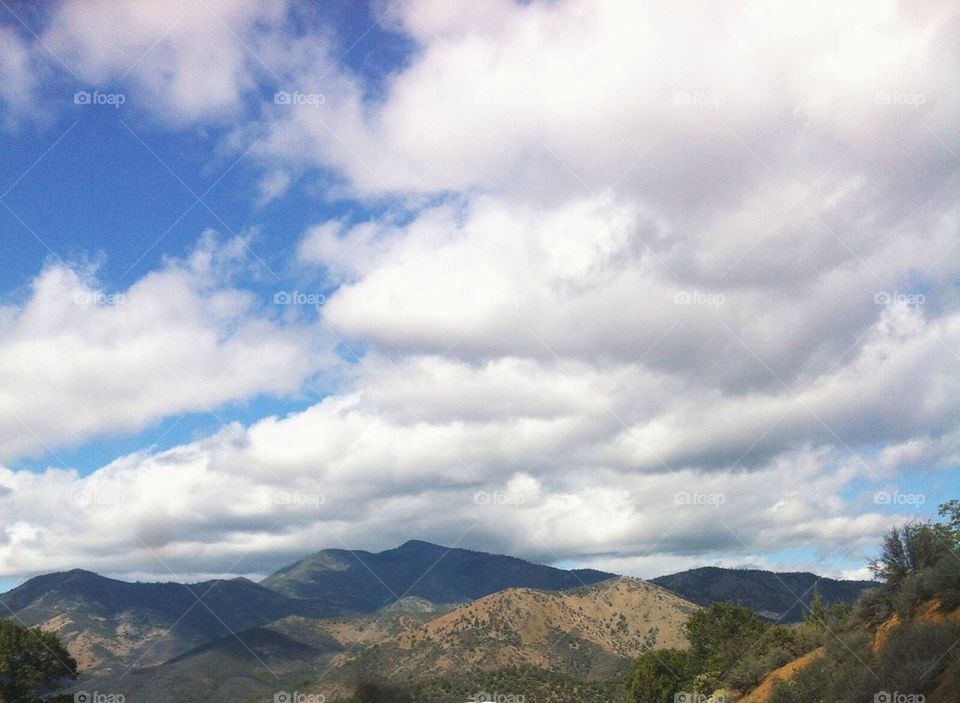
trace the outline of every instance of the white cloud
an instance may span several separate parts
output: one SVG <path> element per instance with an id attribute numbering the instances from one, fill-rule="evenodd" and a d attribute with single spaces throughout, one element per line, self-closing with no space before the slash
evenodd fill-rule
<path id="1" fill-rule="evenodd" d="M 287 0 L 270 0 L 254 3 L 231 0 L 198 3 L 187 0 L 173 0 L 161 3 L 140 0 L 119 3 L 106 0 L 91 2 L 68 0 L 59 6 L 43 33 L 43 41 L 82 79 L 96 85 L 107 85 L 119 82 L 133 90 L 131 105 L 177 125 L 199 120 L 216 120 L 234 116 L 244 110 L 244 97 L 257 87 L 257 78 L 268 70 L 260 64 L 258 40 L 262 30 L 282 24 L 286 15 Z"/>
<path id="2" fill-rule="evenodd" d="M 260 203 L 280 197 L 292 180 L 320 173 L 331 194 L 367 205 L 400 198 L 415 214 L 319 222 L 306 233 L 294 255 L 335 287 L 320 322 L 364 358 L 340 368 L 346 388 L 298 414 L 267 418 L 161 454 L 135 453 L 82 479 L 65 469 L 0 474 L 0 504 L 12 516 L 0 546 L 7 575 L 84 564 L 116 573 L 159 574 L 145 543 L 181 572 L 224 570 L 249 548 L 252 571 L 321 546 L 386 547 L 396 532 L 453 543 L 475 522 L 470 543 L 539 558 L 637 566 L 645 576 L 727 554 L 728 563 L 762 562 L 765 554 L 796 547 L 815 549 L 825 560 L 858 559 L 873 548 L 889 517 L 845 491 L 898 477 L 919 463 L 935 471 L 955 464 L 958 427 L 958 162 L 951 146 L 958 126 L 956 7 L 851 1 L 832 5 L 744 3 L 705 10 L 694 5 L 580 0 L 480 3 L 413 0 L 392 5 L 383 23 L 413 39 L 417 49 L 376 90 L 334 60 L 324 33 L 291 37 L 283 2 L 253 6 L 225 0 L 209 6 L 129 4 L 115 22 L 111 3 L 64 4 L 43 36 L 91 82 L 128 84 L 138 106 L 180 124 L 228 119 L 232 148 L 267 130 L 251 153 L 263 160 Z M 203 243 L 187 262 L 173 262 L 125 291 L 126 305 L 76 307 L 72 296 L 96 294 L 95 284 L 63 266 L 45 270 L 24 306 L 0 310 L 0 359 L 19 372 L 0 396 L 38 435 L 0 425 L 0 456 L 136 427 L 193 407 L 192 393 L 217 404 L 263 392 L 293 393 L 316 366 L 307 330 L 271 322 L 228 280 L 238 257 Z M 324 96 L 322 104 L 260 105 L 256 91 L 278 80 L 282 89 Z M 677 492 L 725 499 L 719 504 L 677 506 Z M 105 498 L 74 512 L 62 509 L 76 492 Z M 276 492 L 326 499 L 278 508 Z M 15 46 L 14 80 L 30 82 Z"/>
<path id="3" fill-rule="evenodd" d="M 4 115 L 7 126 L 11 126 L 25 113 L 33 113 L 38 69 L 30 44 L 11 28 L 0 25 L 0 102 L 6 108 Z"/>
<path id="4" fill-rule="evenodd" d="M 246 246 L 240 238 L 219 243 L 208 233 L 186 261 L 173 260 L 120 292 L 100 289 L 93 273 L 63 264 L 48 266 L 33 282 L 29 296 L 23 303 L 0 307 L 0 408 L 0 457 L 10 458 L 71 445 L 101 435 L 113 435 L 139 430 L 165 417 L 188 412 L 207 412 L 233 401 L 243 401 L 259 394 L 295 394 L 316 369 L 320 358 L 319 346 L 306 329 L 295 324 L 279 326 L 251 294 L 223 283 L 231 267 L 239 264 Z"/>

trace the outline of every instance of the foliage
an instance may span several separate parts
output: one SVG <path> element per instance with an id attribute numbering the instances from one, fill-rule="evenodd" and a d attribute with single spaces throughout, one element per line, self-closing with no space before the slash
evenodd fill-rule
<path id="1" fill-rule="evenodd" d="M 41 631 L 37 628 L 28 628 L 10 620 L 0 620 L 0 698 L 13 703 L 32 703 L 51 699 L 62 687 L 64 683 L 77 677 L 77 664 L 54 634 Z"/>
<path id="2" fill-rule="evenodd" d="M 888 590 L 898 591 L 909 577 L 935 565 L 950 552 L 953 541 L 947 526 L 913 522 L 900 527 L 894 527 L 885 535 L 880 554 L 870 565 L 875 576 L 882 580 Z"/>
<path id="3" fill-rule="evenodd" d="M 690 659 L 688 652 L 674 649 L 662 649 L 645 653 L 639 657 L 627 680 L 626 702 L 672 703 L 676 693 L 684 690 L 689 675 Z"/>

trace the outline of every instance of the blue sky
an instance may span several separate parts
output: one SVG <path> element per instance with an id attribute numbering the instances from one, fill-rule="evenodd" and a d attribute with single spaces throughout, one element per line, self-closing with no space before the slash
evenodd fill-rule
<path id="1" fill-rule="evenodd" d="M 705 563 L 745 564 L 858 577 L 884 530 L 893 522 L 935 516 L 937 504 L 957 494 L 960 306 L 957 246 L 960 105 L 954 84 L 956 10 L 846 5 L 845 15 L 810 7 L 774 16 L 754 4 L 722 9 L 719 24 L 687 8 L 604 1 L 325 3 L 176 0 L 157 7 L 62 0 L 51 4 L 11 3 L 0 14 L 0 457 L 0 584 L 56 569 L 83 567 L 126 578 L 195 579 L 229 573 L 257 577 L 305 553 L 326 547 L 389 548 L 412 537 L 649 577 Z"/>

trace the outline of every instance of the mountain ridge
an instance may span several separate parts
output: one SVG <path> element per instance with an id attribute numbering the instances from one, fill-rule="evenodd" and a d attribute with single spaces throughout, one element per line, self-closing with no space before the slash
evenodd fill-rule
<path id="1" fill-rule="evenodd" d="M 807 572 L 778 572 L 760 569 L 734 569 L 711 566 L 704 566 L 658 577 L 649 581 L 703 606 L 722 601 L 733 602 L 747 607 L 769 619 L 785 622 L 796 622 L 801 620 L 817 591 L 826 602 L 843 602 L 852 605 L 864 590 L 877 587 L 878 583 L 870 581 L 832 579 Z"/>

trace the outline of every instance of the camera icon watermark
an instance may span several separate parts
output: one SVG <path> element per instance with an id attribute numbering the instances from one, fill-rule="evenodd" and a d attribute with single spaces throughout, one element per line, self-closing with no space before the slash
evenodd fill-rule
<path id="1" fill-rule="evenodd" d="M 673 104 L 679 105 L 700 106 L 720 107 L 726 103 L 726 95 L 721 93 L 706 93 L 695 91 L 691 92 L 681 91 L 673 94 L 672 100 Z"/>
<path id="2" fill-rule="evenodd" d="M 516 693 L 502 693 L 495 691 L 491 692 L 485 691 L 480 691 L 471 695 L 469 699 L 472 703 L 524 703 L 525 699 L 524 694 Z"/>
<path id="3" fill-rule="evenodd" d="M 110 294 L 97 291 L 82 291 L 74 294 L 74 303 L 85 306 L 116 306 L 126 304 L 126 296 L 121 293 L 112 293 Z"/>
<path id="4" fill-rule="evenodd" d="M 274 703 L 325 703 L 326 698 L 324 694 L 320 693 L 306 693 L 298 691 L 291 692 L 283 691 L 279 691 L 273 694 Z"/>
<path id="5" fill-rule="evenodd" d="M 702 305 L 714 307 L 719 307 L 726 302 L 726 298 L 723 294 L 717 293 L 706 293 L 696 290 L 691 291 L 683 290 L 674 293 L 674 303 L 680 305 Z"/>
<path id="6" fill-rule="evenodd" d="M 721 692 L 710 695 L 693 692 L 676 692 L 673 699 L 674 703 L 728 703 L 728 698 L 725 693 Z"/>
<path id="7" fill-rule="evenodd" d="M 724 504 L 726 500 L 725 494 L 719 493 L 707 493 L 683 491 L 675 492 L 673 501 L 675 505 L 682 506 L 718 506 Z"/>
<path id="8" fill-rule="evenodd" d="M 76 691 L 73 696 L 74 703 L 125 703 L 126 699 L 125 695 L 121 693 L 90 691 Z"/>
<path id="9" fill-rule="evenodd" d="M 924 94 L 912 93 L 904 93 L 884 91 L 878 91 L 874 96 L 874 103 L 884 105 L 905 105 L 917 109 L 926 102 L 926 97 Z"/>
<path id="10" fill-rule="evenodd" d="M 319 507 L 326 503 L 326 497 L 321 494 L 316 494 L 289 492 L 278 492 L 273 497 L 273 501 L 275 505 L 292 506 L 298 506 Z"/>
<path id="11" fill-rule="evenodd" d="M 298 91 L 289 92 L 287 91 L 279 91 L 274 94 L 273 102 L 277 105 L 307 105 L 317 107 L 324 104 L 326 100 L 325 95 L 320 93 L 305 93 Z"/>
<path id="12" fill-rule="evenodd" d="M 880 505 L 919 506 L 925 504 L 926 500 L 925 494 L 919 493 L 904 493 L 896 492 L 880 491 L 875 493 L 873 499 L 875 504 Z"/>
<path id="13" fill-rule="evenodd" d="M 92 490 L 83 489 L 77 492 L 73 495 L 73 503 L 77 506 L 83 508 L 99 508 L 118 507 L 126 502 L 125 496 L 117 493 L 108 493 Z"/>
<path id="14" fill-rule="evenodd" d="M 502 506 L 518 506 L 524 504 L 526 500 L 523 494 L 480 491 L 473 495 L 473 501 L 476 505 L 487 506 L 493 505 Z"/>
<path id="15" fill-rule="evenodd" d="M 897 291 L 876 291 L 873 297 L 874 303 L 878 305 L 904 304 L 908 306 L 918 306 L 923 305 L 926 301 L 926 296 L 921 293 L 904 293 Z"/>
<path id="16" fill-rule="evenodd" d="M 118 108 L 126 102 L 126 96 L 122 93 L 102 93 L 98 91 L 88 91 L 83 90 L 73 93 L 73 103 L 76 105 L 86 106 L 93 105 L 99 106 L 106 105 Z"/>
<path id="17" fill-rule="evenodd" d="M 922 694 L 914 693 L 902 693 L 897 691 L 893 692 L 885 691 L 879 691 L 874 694 L 873 703 L 924 703 L 926 697 Z"/>
<path id="18" fill-rule="evenodd" d="M 325 295 L 321 293 L 308 293 L 297 291 L 276 291 L 273 295 L 273 304 L 278 305 L 306 305 L 315 307 L 319 309 L 325 304 L 327 300 Z"/>

